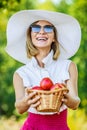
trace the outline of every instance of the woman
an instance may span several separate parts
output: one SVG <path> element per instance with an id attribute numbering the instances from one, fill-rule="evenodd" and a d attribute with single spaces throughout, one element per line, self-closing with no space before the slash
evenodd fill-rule
<path id="1" fill-rule="evenodd" d="M 7 36 L 8 44 L 6 49 L 7 53 L 17 60 L 25 64 L 23 66 L 16 70 L 13 77 L 13 82 L 15 91 L 16 99 L 15 105 L 19 113 L 23 113 L 27 111 L 29 112 L 29 115 L 21 129 L 22 130 L 69 130 L 68 126 L 67 125 L 67 108 L 76 109 L 78 108 L 80 102 L 80 98 L 78 96 L 78 87 L 77 83 L 78 77 L 78 73 L 76 65 L 72 61 L 68 59 L 75 54 L 79 47 L 80 41 L 81 36 L 80 27 L 78 23 L 75 19 L 70 16 L 60 13 L 47 11 L 35 10 L 24 10 L 26 11 L 21 11 L 15 14 L 9 21 L 7 28 Z M 33 96 L 37 93 L 34 92 L 26 96 L 25 93 L 25 87 L 29 88 L 40 84 L 41 79 L 45 77 L 49 77 L 53 82 L 54 83 L 60 82 L 61 83 L 65 83 L 68 89 L 69 89 L 69 93 L 64 93 L 64 96 L 62 100 L 63 104 L 60 109 L 60 113 L 59 114 L 52 112 L 38 112 L 36 108 L 40 103 L 40 96 L 35 97 Z M 26 29 L 27 31 L 27 38 L 26 35 Z M 26 50 L 25 47 L 25 42 L 26 44 Z M 27 51 L 27 55 L 26 57 L 26 53 Z"/>

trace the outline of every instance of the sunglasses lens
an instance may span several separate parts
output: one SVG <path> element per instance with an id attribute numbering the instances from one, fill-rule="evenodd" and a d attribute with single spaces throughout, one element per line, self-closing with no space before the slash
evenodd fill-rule
<path id="1" fill-rule="evenodd" d="M 41 27 L 38 25 L 33 25 L 31 26 L 32 32 L 40 32 Z"/>
<path id="2" fill-rule="evenodd" d="M 46 25 L 43 27 L 44 31 L 44 32 L 49 33 L 53 31 L 54 29 L 54 27 L 50 25 Z M 32 25 L 31 28 L 32 32 L 40 32 L 41 28 L 41 26 L 39 25 Z"/>
<path id="3" fill-rule="evenodd" d="M 54 28 L 52 27 L 54 26 L 47 25 L 45 26 L 44 27 L 44 31 L 48 33 L 52 32 Z"/>

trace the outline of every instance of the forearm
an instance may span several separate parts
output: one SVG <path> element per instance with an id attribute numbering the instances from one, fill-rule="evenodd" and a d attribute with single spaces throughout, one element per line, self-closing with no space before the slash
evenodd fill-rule
<path id="1" fill-rule="evenodd" d="M 22 114 L 28 110 L 29 108 L 29 106 L 25 101 L 21 100 L 22 101 L 17 101 L 15 102 L 15 106 L 18 112 L 18 113 Z"/>
<path id="2" fill-rule="evenodd" d="M 78 97 L 74 97 L 70 99 L 70 102 L 69 100 L 65 103 L 67 106 L 69 108 L 74 110 L 77 109 L 80 103 L 80 98 Z"/>
<path id="3" fill-rule="evenodd" d="M 76 110 L 78 107 L 80 103 L 80 98 L 78 97 L 74 98 L 73 99 L 73 100 L 69 108 L 70 108 L 74 110 Z"/>
<path id="4" fill-rule="evenodd" d="M 25 97 L 20 100 L 17 100 L 15 104 L 15 106 L 19 113 L 21 114 L 27 111 L 32 104 L 32 107 L 36 108 L 40 103 L 39 99 L 40 101 L 40 96 L 34 96 L 37 94 L 34 92 L 32 93 L 31 93 L 26 96 L 23 96 Z"/>

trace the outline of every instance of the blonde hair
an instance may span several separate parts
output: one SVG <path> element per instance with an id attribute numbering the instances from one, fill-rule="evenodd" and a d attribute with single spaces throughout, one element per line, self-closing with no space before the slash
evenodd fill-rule
<path id="1" fill-rule="evenodd" d="M 26 46 L 27 56 L 28 58 L 32 58 L 32 56 L 36 56 L 39 52 L 37 48 L 33 45 L 31 38 L 31 25 L 33 25 L 39 21 L 35 21 L 37 22 L 32 23 L 27 30 L 27 37 Z M 54 37 L 55 41 L 54 42 L 53 41 L 51 45 L 51 49 L 53 49 L 54 54 L 53 55 L 53 59 L 56 60 L 57 60 L 60 53 L 59 46 L 59 42 L 57 40 L 57 31 L 55 27 L 54 28 Z"/>

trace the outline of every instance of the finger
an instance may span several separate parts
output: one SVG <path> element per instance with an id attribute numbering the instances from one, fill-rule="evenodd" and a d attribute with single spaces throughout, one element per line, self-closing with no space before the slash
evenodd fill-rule
<path id="1" fill-rule="evenodd" d="M 33 93 L 29 93 L 26 97 L 26 100 L 28 100 L 32 98 L 36 95 L 36 92 L 31 92 Z"/>
<path id="2" fill-rule="evenodd" d="M 67 103 L 67 99 L 65 97 L 64 99 L 63 97 L 62 102 L 66 104 Z"/>
<path id="3" fill-rule="evenodd" d="M 35 102 L 37 103 L 30 105 L 35 108 L 40 105 L 40 101 Z"/>
<path id="4" fill-rule="evenodd" d="M 57 114 L 59 115 L 60 113 L 58 110 Z"/>
<path id="5" fill-rule="evenodd" d="M 25 91 L 27 93 L 29 93 L 29 90 L 31 90 L 30 86 L 28 89 L 26 86 Z"/>
<path id="6" fill-rule="evenodd" d="M 64 91 L 63 95 L 66 99 L 67 98 L 70 96 L 65 92 Z"/>
<path id="7" fill-rule="evenodd" d="M 28 105 L 34 104 L 41 98 L 38 96 L 32 99 L 28 100 Z"/>
<path id="8" fill-rule="evenodd" d="M 25 103 L 29 102 L 27 101 L 30 100 L 35 96 L 36 92 L 32 92 L 34 93 L 31 93 L 27 95 L 25 95 L 24 100 Z"/>

